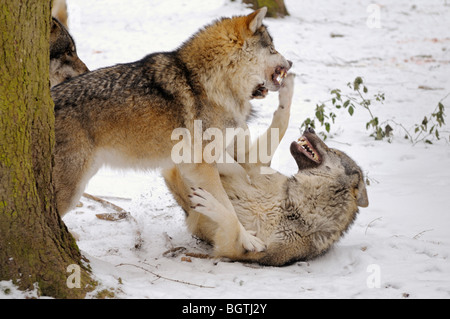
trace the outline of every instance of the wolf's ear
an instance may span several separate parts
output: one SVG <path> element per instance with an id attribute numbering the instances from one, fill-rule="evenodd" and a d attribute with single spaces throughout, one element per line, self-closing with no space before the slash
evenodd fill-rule
<path id="1" fill-rule="evenodd" d="M 56 34 L 57 32 L 61 32 L 62 26 L 61 28 L 60 23 L 56 18 L 52 17 L 51 34 Z"/>
<path id="2" fill-rule="evenodd" d="M 58 27 L 58 25 L 55 18 L 52 18 L 51 32 L 54 32 Z"/>
<path id="3" fill-rule="evenodd" d="M 263 7 L 253 12 L 253 13 L 247 16 L 247 21 L 249 30 L 253 33 L 254 33 L 262 26 L 262 22 L 267 12 L 267 7 Z"/>
<path id="4" fill-rule="evenodd" d="M 360 207 L 367 207 L 369 206 L 369 202 L 367 192 L 364 181 L 361 181 L 358 189 L 357 198 L 357 205 Z"/>

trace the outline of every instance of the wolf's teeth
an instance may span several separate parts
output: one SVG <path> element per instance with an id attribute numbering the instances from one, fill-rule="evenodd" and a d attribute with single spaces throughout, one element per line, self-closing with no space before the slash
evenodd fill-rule
<path id="1" fill-rule="evenodd" d="M 282 75 L 280 75 L 282 74 L 278 75 L 276 79 L 279 84 L 281 84 L 281 82 L 283 79 Z"/>
<path id="2" fill-rule="evenodd" d="M 309 153 L 310 153 L 315 159 L 317 155 L 316 154 L 307 144 L 302 144 L 304 145 L 301 145 L 303 149 L 304 149 Z"/>

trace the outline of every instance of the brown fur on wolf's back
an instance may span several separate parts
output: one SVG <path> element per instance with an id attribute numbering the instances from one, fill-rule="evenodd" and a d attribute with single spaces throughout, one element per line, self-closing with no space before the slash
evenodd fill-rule
<path id="1" fill-rule="evenodd" d="M 185 119 L 186 113 L 193 114 L 193 118 L 201 118 L 202 100 L 203 95 L 198 87 L 192 80 L 188 78 L 189 74 L 174 52 L 151 54 L 139 61 L 100 69 L 69 80 L 68 82 L 54 88 L 52 94 L 55 104 L 55 110 L 57 117 L 61 113 L 67 116 L 72 115 L 82 123 L 91 123 L 96 125 L 85 126 L 102 146 L 101 137 L 107 135 L 105 143 L 110 143 L 113 139 L 119 144 L 119 140 L 126 141 L 125 135 L 133 134 L 138 137 L 151 136 L 155 141 L 154 147 L 168 150 L 164 156 L 170 156 L 171 136 L 174 129 L 187 126 Z M 141 153 L 137 145 L 136 152 Z M 114 128 L 110 125 L 112 120 Z"/>
<path id="2" fill-rule="evenodd" d="M 152 107 L 178 110 L 183 106 L 172 102 L 179 99 L 186 99 L 188 104 L 195 103 L 195 94 L 190 94 L 191 90 L 198 94 L 195 86 L 190 84 L 188 79 L 185 75 L 186 71 L 174 53 L 154 53 L 136 62 L 122 64 L 93 71 L 78 78 L 73 79 L 61 86 L 55 87 L 52 91 L 56 111 L 67 107 L 80 108 L 84 107 L 88 104 L 94 103 L 98 109 L 109 108 L 122 104 L 132 105 L 136 107 Z M 159 104 L 158 98 L 164 102 Z"/>

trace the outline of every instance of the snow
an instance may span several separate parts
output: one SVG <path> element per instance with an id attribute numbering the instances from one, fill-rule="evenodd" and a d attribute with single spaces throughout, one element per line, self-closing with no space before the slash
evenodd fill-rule
<path id="1" fill-rule="evenodd" d="M 112 222 L 98 219 L 95 214 L 113 212 L 83 197 L 83 206 L 75 209 L 64 217 L 64 223 L 80 237 L 78 244 L 82 252 L 90 261 L 94 276 L 100 283 L 98 290 L 108 289 L 114 292 L 116 298 L 450 298 L 450 292 L 450 150 L 449 143 L 442 140 L 430 145 L 419 143 L 414 146 L 403 138 L 403 133 L 397 128 L 392 143 L 374 140 L 364 128 L 369 116 L 365 110 L 357 109 L 353 117 L 345 113 L 338 113 L 336 124 L 332 125 L 333 136 L 327 140 L 329 146 L 343 150 L 358 162 L 371 182 L 368 188 L 370 207 L 362 209 L 351 229 L 326 255 L 308 262 L 298 262 L 286 267 L 264 267 L 256 265 L 191 257 L 189 262 L 182 251 L 172 255 L 164 253 L 175 247 L 186 247 L 186 252 L 211 253 L 211 247 L 193 238 L 185 228 L 183 211 L 176 205 L 158 172 L 117 171 L 105 167 L 90 181 L 86 192 L 106 199 L 129 211 L 133 219 Z M 450 5 L 444 0 L 420 1 L 393 1 L 381 0 L 374 6 L 368 1 L 284 0 L 291 15 L 283 20 L 265 19 L 279 52 L 294 62 L 293 71 L 297 74 L 290 126 L 271 167 L 289 175 L 296 172 L 296 166 L 288 151 L 289 143 L 299 137 L 299 126 L 307 116 L 313 116 L 315 104 L 330 99 L 330 89 L 346 89 L 346 84 L 360 75 L 372 94 L 383 92 L 387 98 L 384 104 L 373 104 L 372 109 L 380 119 L 394 119 L 408 128 L 419 122 L 442 101 L 448 114 L 450 83 Z M 90 69 L 137 60 L 151 52 L 173 50 L 201 27 L 219 17 L 246 14 L 252 11 L 239 3 L 226 0 L 106 1 L 68 0 L 70 30 L 76 41 L 79 55 Z M 254 101 L 259 115 L 250 125 L 254 134 L 260 133 L 270 124 L 271 116 L 277 105 L 277 95 L 272 93 L 264 101 Z M 25 298 L 8 282 L 0 282 L 0 298 Z M 441 129 L 448 140 L 449 125 Z"/>

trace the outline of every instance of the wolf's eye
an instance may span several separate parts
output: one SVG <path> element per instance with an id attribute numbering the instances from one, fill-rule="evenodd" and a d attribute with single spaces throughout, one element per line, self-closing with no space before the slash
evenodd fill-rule
<path id="1" fill-rule="evenodd" d="M 271 54 L 276 54 L 277 52 L 274 46 L 275 45 L 270 45 L 269 49 Z"/>
<path id="2" fill-rule="evenodd" d="M 298 219 L 298 217 L 295 213 L 291 213 L 286 216 L 286 217 L 289 221 L 293 221 Z"/>
<path id="3" fill-rule="evenodd" d="M 75 48 L 76 47 L 72 46 L 69 48 L 68 49 L 66 53 L 68 56 L 72 56 L 74 55 L 76 51 L 75 52 Z"/>

